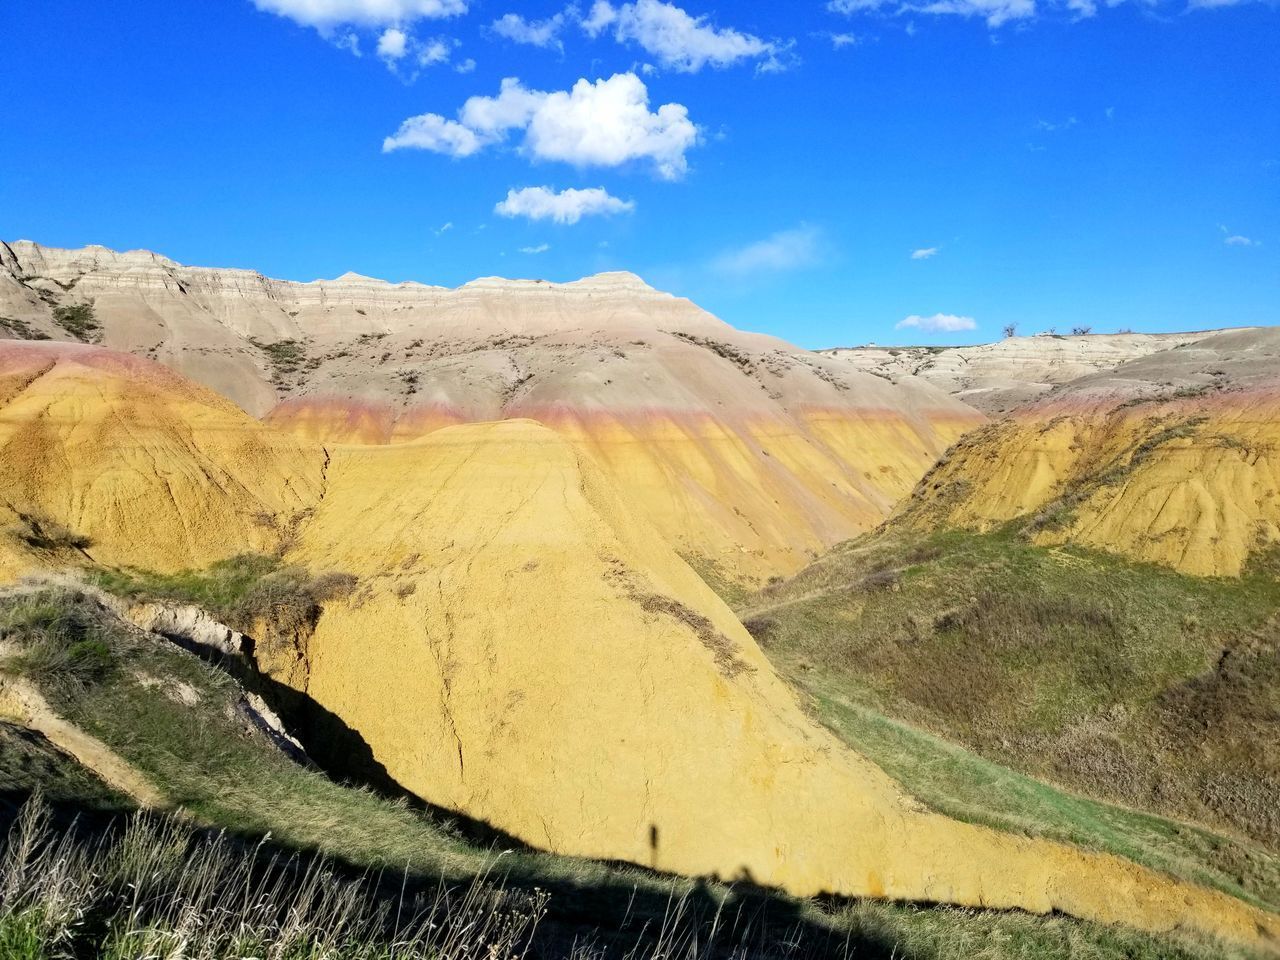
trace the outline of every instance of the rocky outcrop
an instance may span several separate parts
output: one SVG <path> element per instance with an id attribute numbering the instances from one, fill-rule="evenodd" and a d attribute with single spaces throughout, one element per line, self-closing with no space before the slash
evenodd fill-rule
<path id="1" fill-rule="evenodd" d="M 819 353 L 899 383 L 918 377 L 990 416 L 998 416 L 1030 402 L 1071 381 L 1114 369 L 1129 361 L 1196 342 L 1214 333 L 1210 332 L 1169 334 L 1131 333 L 1010 337 L 994 343 L 953 347 L 864 347 L 827 349 Z"/>
<path id="2" fill-rule="evenodd" d="M 925 527 L 960 526 L 985 530 L 1024 517 L 1037 542 L 1049 544 L 1072 542 L 1171 566 L 1186 573 L 1236 576 L 1254 554 L 1280 541 L 1280 328 L 1222 333 L 1076 381 L 1005 419 L 967 436 L 923 479 L 894 521 Z"/>

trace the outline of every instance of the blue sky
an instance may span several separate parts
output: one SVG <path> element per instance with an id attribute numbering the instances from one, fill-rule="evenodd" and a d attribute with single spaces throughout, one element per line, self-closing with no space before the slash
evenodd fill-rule
<path id="1" fill-rule="evenodd" d="M 793 0 L 783 3 L 696 0 L 564 3 L 487 0 L 74 0 L 0 0 L 0 238 L 154 249 L 187 264 L 244 267 L 299 281 L 356 272 L 451 285 L 489 274 L 562 280 L 622 268 L 696 301 L 734 324 L 812 347 L 867 342 L 971 342 L 999 337 L 1001 327 L 1170 330 L 1280 321 L 1280 10 L 1274 3 L 1170 0 Z"/>

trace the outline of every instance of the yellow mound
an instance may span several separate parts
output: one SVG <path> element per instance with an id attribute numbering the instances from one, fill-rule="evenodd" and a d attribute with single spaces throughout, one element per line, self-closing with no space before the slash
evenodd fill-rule
<path id="1" fill-rule="evenodd" d="M 1256 944 L 1280 934 L 1280 922 L 1227 897 L 1168 880 L 1119 859 L 995 833 L 921 811 L 887 776 L 810 722 L 745 630 L 645 521 L 637 520 L 592 463 L 559 435 L 530 421 L 449 427 L 411 445 L 334 449 L 327 494 L 292 557 L 302 563 L 335 564 L 360 576 L 362 590 L 328 608 L 307 648 L 308 672 L 293 681 L 360 732 L 391 776 L 429 801 L 476 817 L 537 846 L 563 853 L 624 859 L 666 870 L 752 880 L 803 895 L 829 892 L 1065 912 L 1159 931 L 1185 925 Z"/>
<path id="2" fill-rule="evenodd" d="M 1223 895 L 1167 879 L 1119 859 L 961 824 L 921 810 L 892 780 L 810 721 L 742 626 L 573 442 L 529 420 L 446 428 L 414 444 L 333 449 L 330 461 L 264 429 L 229 406 L 149 365 L 80 348 L 3 355 L 0 497 L 28 503 L 93 540 L 87 550 L 99 561 L 172 569 L 258 546 L 266 535 L 256 515 L 311 507 L 288 559 L 359 576 L 356 593 L 328 606 L 300 657 L 280 674 L 356 730 L 393 777 L 427 800 L 482 820 L 540 847 L 571 854 L 625 860 L 684 873 L 749 879 L 804 895 L 823 891 L 1065 913 L 1157 931 L 1186 927 L 1275 950 L 1280 920 Z M 66 563 L 57 550 L 18 548 L 15 555 L 26 567 Z"/>
<path id="3" fill-rule="evenodd" d="M 108 565 L 132 565 L 166 571 L 207 564 L 237 552 L 269 549 L 279 539 L 278 527 L 319 498 L 324 452 L 264 428 L 229 402 L 153 363 L 99 349 L 69 344 L 21 344 L 5 342 L 0 343 L 0 575 L 11 575 L 49 560 L 40 554 L 79 554 Z"/>
<path id="4" fill-rule="evenodd" d="M 979 430 L 962 440 L 923 481 L 898 517 L 917 526 L 959 526 L 985 531 L 1016 517 L 1031 517 L 1036 543 L 1076 543 L 1162 564 L 1196 575 L 1238 575 L 1252 554 L 1280 540 L 1280 395 L 1268 391 L 1227 395 L 1212 401 L 1189 399 L 1081 411 L 1053 406 Z"/>

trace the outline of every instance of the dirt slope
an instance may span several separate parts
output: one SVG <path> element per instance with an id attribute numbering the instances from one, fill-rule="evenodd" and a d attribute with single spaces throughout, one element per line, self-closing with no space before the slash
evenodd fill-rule
<path id="1" fill-rule="evenodd" d="M 1223 333 L 1076 381 L 1007 418 L 968 435 L 926 476 L 897 516 L 903 522 L 925 528 L 956 526 L 986 530 L 1015 517 L 1035 516 L 1032 527 L 1038 543 L 1074 542 L 1172 566 L 1183 572 L 1208 575 L 1237 575 L 1252 554 L 1280 538 L 1280 327 Z"/>
<path id="2" fill-rule="evenodd" d="M 0 342 L 0 532 L 0 574 L 11 574 L 40 553 L 65 562 L 86 557 L 105 564 L 130 564 L 165 570 L 202 565 L 239 551 L 271 548 L 290 519 L 319 498 L 324 451 L 263 427 L 226 400 L 150 361 L 79 344 Z"/>
<path id="3" fill-rule="evenodd" d="M 739 332 L 686 300 L 653 289 L 631 274 L 604 274 L 568 284 L 484 279 L 454 289 L 390 283 L 357 276 L 307 283 L 278 282 L 247 271 L 189 268 L 145 251 L 118 253 L 93 246 L 74 252 L 16 243 L 0 246 L 0 317 L 11 317 L 10 333 L 69 339 L 68 326 L 113 348 L 154 358 L 234 400 L 251 413 L 317 442 L 399 443 L 456 423 L 527 417 L 547 424 L 593 455 L 626 497 L 685 555 L 708 561 L 728 576 L 754 580 L 795 570 L 816 553 L 881 521 L 947 445 L 984 418 L 922 379 L 898 385 L 769 337 Z M 86 331 L 64 312 L 86 305 L 99 329 Z"/>

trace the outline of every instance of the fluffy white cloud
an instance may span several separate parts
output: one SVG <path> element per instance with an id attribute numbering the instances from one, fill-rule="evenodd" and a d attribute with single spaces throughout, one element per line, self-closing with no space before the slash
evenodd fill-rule
<path id="1" fill-rule="evenodd" d="M 914 250 L 911 254 L 911 260 L 924 260 L 932 258 L 939 252 L 939 248 L 935 247 L 923 248 Z"/>
<path id="2" fill-rule="evenodd" d="M 385 60 L 398 60 L 406 55 L 408 44 L 408 35 L 402 30 L 395 27 L 388 27 L 380 37 L 377 46 L 377 54 Z"/>
<path id="3" fill-rule="evenodd" d="M 849 33 L 832 33 L 830 36 L 833 48 L 838 50 L 848 46 L 852 46 L 858 43 L 857 37 L 853 34 Z"/>
<path id="4" fill-rule="evenodd" d="M 540 21 L 527 20 L 519 14 L 509 13 L 494 22 L 491 26 L 492 31 L 497 35 L 517 43 L 541 47 L 560 46 L 559 35 L 565 23 L 565 14 L 561 13 Z"/>
<path id="5" fill-rule="evenodd" d="M 572 188 L 557 192 L 550 188 L 541 186 L 510 190 L 506 198 L 495 206 L 495 212 L 505 217 L 525 217 L 531 220 L 550 219 L 559 224 L 575 224 L 585 216 L 610 215 L 634 210 L 636 204 L 613 196 L 602 188 L 576 189 Z"/>
<path id="6" fill-rule="evenodd" d="M 535 246 L 529 246 L 518 248 L 520 253 L 532 255 L 540 254 L 546 252 L 550 249 L 550 245 L 547 243 L 543 243 Z"/>
<path id="7" fill-rule="evenodd" d="M 616 166 L 635 160 L 650 160 L 661 178 L 678 179 L 688 170 L 685 153 L 697 143 L 699 133 L 683 105 L 670 103 L 650 112 L 647 87 L 634 73 L 626 73 L 593 82 L 581 78 L 569 91 L 546 92 L 527 89 L 515 78 L 504 79 L 497 97 L 471 97 L 458 112 L 458 120 L 450 120 L 434 113 L 408 118 L 394 135 L 384 139 L 384 152 L 405 148 L 425 149 L 457 157 L 468 156 L 488 146 L 505 142 L 512 131 L 523 131 L 522 150 L 534 159 L 563 161 L 578 166 Z"/>
<path id="8" fill-rule="evenodd" d="M 1230 246 L 1239 246 L 1243 247 L 1262 246 L 1261 241 L 1256 241 L 1250 238 L 1240 235 L 1229 235 L 1224 238 L 1224 243 Z"/>
<path id="9" fill-rule="evenodd" d="M 738 249 L 725 252 L 713 261 L 712 267 L 722 273 L 738 276 L 746 276 L 763 272 L 778 272 L 810 266 L 818 261 L 820 253 L 821 234 L 817 228 L 808 225 L 778 232 L 767 238 Z"/>
<path id="10" fill-rule="evenodd" d="M 933 333 L 970 331 L 976 329 L 976 321 L 970 317 L 939 313 L 928 317 L 916 315 L 909 316 L 895 325 L 895 329 L 904 329 L 911 328 Z"/>
<path id="11" fill-rule="evenodd" d="M 709 64 L 720 69 L 747 59 L 759 59 L 761 70 L 780 70 L 786 67 L 780 57 L 788 52 L 790 46 L 770 41 L 729 28 L 718 28 L 708 23 L 706 17 L 694 17 L 675 5 L 657 0 L 636 0 L 616 7 L 607 0 L 596 0 L 582 23 L 583 29 L 593 38 L 610 29 L 619 43 L 634 42 L 668 68 L 685 72 L 696 72 Z"/>
<path id="12" fill-rule="evenodd" d="M 430 19 L 451 17 L 466 13 L 469 0 L 251 0 L 258 9 L 289 18 L 303 25 L 326 29 L 342 24 L 352 24 L 371 27 L 389 26 L 411 22 L 418 19 Z"/>

